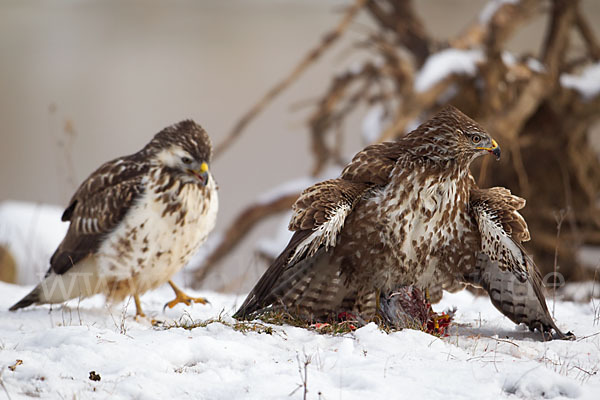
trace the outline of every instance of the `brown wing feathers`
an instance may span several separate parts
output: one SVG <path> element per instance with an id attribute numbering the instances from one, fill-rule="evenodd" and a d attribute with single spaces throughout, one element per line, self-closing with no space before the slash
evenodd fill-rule
<path id="1" fill-rule="evenodd" d="M 509 190 L 502 188 L 492 188 L 490 189 L 475 189 L 471 191 L 470 209 L 478 223 L 482 237 L 482 241 L 495 242 L 496 245 L 483 246 L 477 257 L 475 268 L 466 278 L 470 283 L 483 287 L 487 291 L 494 306 L 515 323 L 526 323 L 531 330 L 536 328 L 542 332 L 555 331 L 558 339 L 573 339 L 574 335 L 570 333 L 564 334 L 556 325 L 548 310 L 542 289 L 543 285 L 539 271 L 520 243 L 529 239 L 529 232 L 525 221 L 517 211 L 525 205 L 525 200 L 511 194 Z M 504 233 L 499 235 L 489 235 L 495 224 L 500 224 Z M 500 255 L 490 253 L 491 248 L 497 249 Z"/>
<path id="2" fill-rule="evenodd" d="M 234 318 L 246 318 L 250 316 L 255 312 L 267 306 L 276 300 L 273 295 L 273 288 L 279 283 L 280 279 L 284 272 L 288 267 L 288 260 L 298 244 L 304 240 L 312 232 L 309 230 L 295 232 L 287 246 L 275 260 L 261 277 L 247 297 L 242 305 L 234 315 Z"/>
<path id="3" fill-rule="evenodd" d="M 510 190 L 500 187 L 495 187 L 487 189 L 480 189 L 475 187 L 470 190 L 470 206 L 472 210 L 475 207 L 481 206 L 493 212 L 496 221 L 500 222 L 505 232 L 517 242 L 524 242 L 530 240 L 530 236 L 527 225 L 523 217 L 517 211 L 523 208 L 526 204 L 526 200 L 511 194 Z"/>
<path id="4" fill-rule="evenodd" d="M 343 204 L 351 208 L 372 185 L 361 183 L 356 183 L 341 179 L 332 179 L 314 185 L 304 191 L 292 207 L 294 213 L 290 221 L 288 229 L 294 231 L 313 229 L 327 222 Z"/>
<path id="5" fill-rule="evenodd" d="M 298 297 L 302 297 L 301 292 L 307 287 L 301 285 L 317 284 L 317 281 L 309 282 L 303 279 L 311 270 L 318 258 L 323 256 L 324 251 L 319 251 L 323 246 L 327 247 L 326 233 L 312 237 L 319 228 L 330 222 L 332 217 L 342 209 L 349 213 L 355 205 L 370 187 L 370 185 L 345 181 L 340 178 L 319 183 L 305 190 L 293 206 L 294 213 L 288 228 L 296 232 L 285 249 L 262 276 L 234 317 L 239 318 L 244 318 L 259 310 L 283 299 L 289 293 L 296 293 Z M 314 250 L 310 251 L 311 245 L 306 242 L 314 243 Z M 290 302 L 294 301 L 288 295 L 286 299 Z M 343 219 L 339 228 L 343 226 Z M 331 229 L 338 229 L 337 225 Z"/>
<path id="6" fill-rule="evenodd" d="M 385 142 L 366 147 L 365 149 L 355 155 L 350 163 L 344 169 L 340 177 L 345 180 L 357 183 L 364 183 L 383 186 L 389 183 L 390 179 L 390 175 L 395 164 L 402 152 L 403 148 L 402 144 L 398 142 Z"/>
<path id="7" fill-rule="evenodd" d="M 79 188 L 73 196 L 69 206 L 63 214 L 62 220 L 71 222 L 65 237 L 51 258 L 49 272 L 53 271 L 58 274 L 63 274 L 79 261 L 97 250 L 104 236 L 113 230 L 120 223 L 132 204 L 143 192 L 142 177 L 147 171 L 147 165 L 135 161 L 135 155 L 108 162 L 95 171 Z"/>
<path id="8" fill-rule="evenodd" d="M 293 206 L 294 213 L 290 221 L 289 229 L 296 232 L 285 249 L 263 275 L 234 316 L 236 318 L 247 318 L 255 312 L 282 299 L 287 291 L 299 292 L 300 287 L 294 287 L 306 283 L 301 278 L 307 274 L 314 263 L 305 259 L 323 257 L 323 253 L 316 250 L 325 243 L 321 236 L 312 240 L 321 240 L 314 252 L 304 252 L 299 258 L 293 257 L 299 246 L 304 245 L 314 231 L 329 222 L 342 208 L 346 207 L 344 217 L 349 214 L 357 203 L 374 187 L 387 184 L 396 159 L 399 155 L 396 143 L 383 143 L 368 147 L 357 154 L 344 170 L 339 178 L 318 183 L 305 190 Z M 318 286 L 319 281 L 310 283 Z M 339 229 L 344 225 L 342 220 Z"/>

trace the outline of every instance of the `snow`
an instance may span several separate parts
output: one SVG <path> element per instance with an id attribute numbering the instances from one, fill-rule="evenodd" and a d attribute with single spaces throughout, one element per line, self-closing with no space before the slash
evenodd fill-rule
<path id="1" fill-rule="evenodd" d="M 385 108 L 381 103 L 377 103 L 370 108 L 364 118 L 362 122 L 362 139 L 364 144 L 367 145 L 375 143 L 378 140 L 382 133 L 385 125 Z"/>
<path id="2" fill-rule="evenodd" d="M 487 24 L 498 10 L 502 6 L 506 4 L 514 4 L 518 2 L 518 0 L 491 0 L 485 6 L 480 13 L 479 18 L 479 22 L 482 24 Z"/>
<path id="3" fill-rule="evenodd" d="M 144 399 L 180 398 L 209 399 L 302 399 L 304 392 L 303 381 L 305 361 L 308 399 L 410 398 L 479 399 L 516 398 L 596 398 L 600 388 L 600 326 L 594 322 L 593 303 L 556 302 L 556 316 L 559 326 L 578 335 L 578 341 L 540 342 L 539 336 L 513 324 L 494 309 L 487 298 L 474 297 L 470 292 L 446 294 L 436 310 L 457 306 L 456 323 L 449 336 L 440 339 L 418 331 L 408 330 L 387 334 L 371 324 L 343 336 L 322 335 L 302 328 L 272 325 L 272 333 L 240 332 L 218 321 L 189 330 L 181 328 L 154 328 L 146 321 L 135 322 L 133 303 L 106 307 L 101 296 L 62 306 L 40 306 L 13 313 L 4 310 L 32 288 L 0 283 L 0 399 L 4 395 L 2 387 L 16 400 L 30 397 Z M 142 297 L 143 307 L 148 314 L 169 324 L 220 317 L 229 325 L 234 322 L 230 316 L 244 297 L 208 292 L 188 292 L 209 298 L 211 305 L 177 306 L 162 313 L 162 305 L 173 296 L 167 285 Z M 89 380 L 90 370 L 102 377 L 100 381 Z"/>
<path id="4" fill-rule="evenodd" d="M 600 247 L 596 246 L 582 245 L 578 250 L 576 255 L 579 262 L 585 266 L 593 270 L 598 269 L 600 270 Z"/>
<path id="5" fill-rule="evenodd" d="M 546 68 L 542 62 L 535 58 L 531 56 L 527 58 L 526 62 L 528 67 L 533 71 L 537 73 L 546 73 Z"/>
<path id="6" fill-rule="evenodd" d="M 6 247 L 17 263 L 17 283 L 24 284 L 31 284 L 39 282 L 44 275 L 48 268 L 48 261 L 67 231 L 68 223 L 64 223 L 60 220 L 64 209 L 57 206 L 11 201 L 0 202 L 0 245 Z"/>
<path id="7" fill-rule="evenodd" d="M 576 75 L 563 73 L 560 77 L 560 82 L 563 87 L 572 89 L 580 93 L 585 100 L 590 100 L 600 93 L 600 63 L 596 63 L 591 65 L 590 65 L 583 69 L 580 75 Z"/>
<path id="8" fill-rule="evenodd" d="M 501 54 L 501 56 L 502 60 L 505 65 L 510 66 L 514 65 L 517 63 L 517 59 L 514 54 L 508 51 L 503 51 Z"/>
<path id="9" fill-rule="evenodd" d="M 414 87 L 416 92 L 424 92 L 428 90 L 446 77 L 452 74 L 458 74 L 474 76 L 477 71 L 477 63 L 482 61 L 484 56 L 481 50 L 476 49 L 466 50 L 452 48 L 448 48 L 432 55 L 427 59 L 424 65 L 417 75 L 415 80 Z"/>
<path id="10" fill-rule="evenodd" d="M 587 302 L 594 298 L 596 299 L 600 299 L 600 283 L 593 281 L 588 281 L 584 282 L 572 282 L 568 283 L 560 288 L 557 292 L 561 299 L 566 299 L 577 302 Z M 596 303 L 600 303 L 598 300 L 595 300 Z"/>

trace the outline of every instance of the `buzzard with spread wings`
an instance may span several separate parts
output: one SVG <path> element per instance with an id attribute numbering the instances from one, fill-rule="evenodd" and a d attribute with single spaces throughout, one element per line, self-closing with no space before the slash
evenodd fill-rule
<path id="1" fill-rule="evenodd" d="M 380 299 L 399 287 L 413 285 L 439 298 L 442 289 L 454 290 L 470 283 L 487 289 L 494 306 L 516 323 L 523 323 L 546 334 L 554 330 L 556 337 L 566 338 L 550 316 L 544 297 L 539 272 L 520 244 L 530 238 L 527 225 L 518 211 L 526 202 L 503 188 L 479 189 L 469 170 L 471 162 L 481 155 L 490 154 L 500 158 L 500 147 L 480 125 L 453 107 L 446 107 L 431 119 L 397 141 L 372 145 L 357 154 L 338 178 L 319 183 L 305 190 L 294 205 L 289 229 L 295 232 L 288 245 L 260 279 L 235 315 L 236 318 L 251 318 L 269 310 L 283 310 L 309 320 L 328 320 L 344 312 L 357 314 L 367 321 L 381 312 Z"/>

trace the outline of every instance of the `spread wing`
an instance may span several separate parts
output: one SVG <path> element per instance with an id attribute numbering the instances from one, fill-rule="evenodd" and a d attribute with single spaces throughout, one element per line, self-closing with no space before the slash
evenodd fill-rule
<path id="1" fill-rule="evenodd" d="M 303 298 L 308 294 L 307 289 L 310 285 L 313 291 L 322 291 L 325 286 L 331 287 L 331 279 L 335 278 L 338 268 L 326 261 L 329 249 L 335 246 L 339 233 L 343 227 L 345 219 L 351 212 L 357 202 L 368 192 L 370 185 L 345 181 L 340 178 L 319 183 L 305 190 L 293 206 L 294 213 L 289 224 L 289 229 L 295 232 L 287 246 L 258 281 L 234 317 L 239 318 L 249 317 L 254 313 L 272 304 L 281 302 L 288 308 L 299 306 Z"/>
<path id="2" fill-rule="evenodd" d="M 331 309 L 326 302 L 339 303 L 343 302 L 343 281 L 339 275 L 339 265 L 330 262 L 331 248 L 336 246 L 338 238 L 347 217 L 361 200 L 368 196 L 373 188 L 387 184 L 392 170 L 400 151 L 395 141 L 370 146 L 358 153 L 344 170 L 339 178 L 321 182 L 306 189 L 293 206 L 294 212 L 288 228 L 295 232 L 288 245 L 262 276 L 234 316 L 236 318 L 245 318 L 264 308 L 276 303 L 283 304 L 287 309 L 301 308 L 317 315 L 318 309 Z"/>
<path id="3" fill-rule="evenodd" d="M 51 258 L 48 273 L 53 272 L 59 274 L 63 274 L 79 261 L 98 249 L 105 235 L 111 232 L 121 221 L 135 200 L 143 193 L 144 187 L 143 177 L 148 170 L 148 165 L 140 161 L 135 155 L 117 159 L 104 164 L 84 181 L 75 193 L 62 216 L 62 221 L 70 221 L 70 225 L 65 237 Z"/>
<path id="4" fill-rule="evenodd" d="M 529 240 L 530 236 L 525 220 L 517 211 L 525 206 L 525 199 L 512 195 L 510 191 L 505 188 L 497 187 L 488 189 L 473 189 L 470 193 L 470 210 L 477 223 L 482 237 L 481 244 L 481 251 L 487 255 L 491 261 L 498 263 L 499 268 L 511 270 L 521 283 L 525 281 L 532 271 L 525 259 L 525 254 L 520 243 Z"/>
<path id="5" fill-rule="evenodd" d="M 312 257 L 318 249 L 324 246 L 326 250 L 336 245 L 337 238 L 347 217 L 353 209 L 355 205 L 373 185 L 353 182 L 342 179 L 335 179 L 318 183 L 305 190 L 292 207 L 294 213 L 289 224 L 288 229 L 296 232 L 311 231 L 309 235 L 295 246 L 288 263 L 293 264 L 298 260 L 304 257 Z"/>
<path id="6" fill-rule="evenodd" d="M 518 212 L 525 204 L 525 200 L 513 195 L 506 188 L 492 188 L 490 189 L 475 189 L 471 190 L 470 211 L 477 224 L 481 237 L 481 248 L 477 255 L 475 268 L 465 278 L 470 283 L 482 287 L 487 291 L 494 306 L 515 323 L 526 323 L 531 330 L 538 329 L 544 333 L 554 330 L 558 339 L 575 338 L 571 333 L 564 334 L 556 325 L 548 310 L 542 288 L 542 281 L 539 271 L 520 243 L 529 239 L 529 234 L 525 220 Z"/>

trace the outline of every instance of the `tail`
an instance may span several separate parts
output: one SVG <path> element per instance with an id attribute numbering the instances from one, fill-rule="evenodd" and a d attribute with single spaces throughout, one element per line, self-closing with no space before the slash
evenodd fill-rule
<path id="1" fill-rule="evenodd" d="M 281 255 L 262 277 L 238 311 L 233 316 L 237 319 L 251 319 L 268 310 L 284 310 L 304 319 L 320 319 L 330 314 L 336 314 L 347 292 L 342 279 L 337 273 L 339 265 L 330 264 L 330 254 L 321 248 L 311 257 L 302 259 L 290 267 L 277 264 L 282 262 Z M 273 276 L 273 271 L 282 270 L 277 276 Z"/>
<path id="2" fill-rule="evenodd" d="M 41 299 L 40 300 L 41 286 L 39 285 L 28 294 L 15 304 L 9 308 L 9 311 L 15 311 L 21 308 L 24 308 L 34 304 L 40 303 Z"/>
<path id="3" fill-rule="evenodd" d="M 321 254 L 324 250 L 320 250 L 317 255 L 307 259 L 303 259 L 298 262 L 291 268 L 286 269 L 287 265 L 277 265 L 288 260 L 280 256 L 261 278 L 249 295 L 238 311 L 234 314 L 234 318 L 241 319 L 250 319 L 265 310 L 270 306 L 275 306 L 270 308 L 284 308 L 288 310 L 294 310 L 300 306 L 310 284 L 314 284 L 316 272 L 314 268 L 315 261 Z M 274 271 L 279 273 L 277 277 L 273 276 Z"/>

